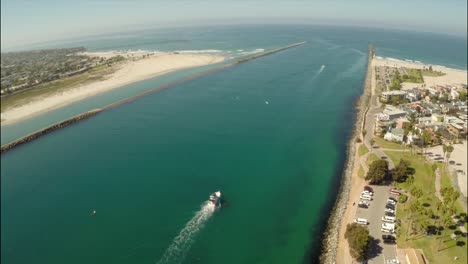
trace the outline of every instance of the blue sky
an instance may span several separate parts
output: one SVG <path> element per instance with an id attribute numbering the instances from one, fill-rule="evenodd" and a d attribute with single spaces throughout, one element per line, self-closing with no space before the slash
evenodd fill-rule
<path id="1" fill-rule="evenodd" d="M 444 33 L 466 36 L 467 24 L 467 0 L 447 0 L 443 1 L 419 0 L 267 0 L 118 0 L 1 0 L 1 39 L 2 49 L 31 43 L 89 35 L 121 30 L 129 30 L 142 26 L 155 27 L 235 23 L 300 23 L 367 26 Z"/>

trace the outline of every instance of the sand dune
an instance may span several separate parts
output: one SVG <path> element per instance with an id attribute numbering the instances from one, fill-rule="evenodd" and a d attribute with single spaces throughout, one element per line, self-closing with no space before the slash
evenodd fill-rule
<path id="1" fill-rule="evenodd" d="M 51 95 L 44 98 L 35 98 L 26 104 L 14 108 L 8 109 L 1 114 L 2 125 L 10 124 L 25 119 L 30 118 L 41 113 L 59 108 L 76 101 L 114 89 L 130 83 L 146 79 L 177 70 L 187 68 L 217 63 L 224 60 L 223 56 L 198 54 L 186 54 L 160 53 L 144 58 L 130 59 L 116 71 L 112 74 L 107 79 L 89 84 L 71 88 L 65 92 Z M 93 56 L 101 56 L 101 54 L 87 54 Z M 106 58 L 109 54 L 104 53 L 102 56 Z"/>

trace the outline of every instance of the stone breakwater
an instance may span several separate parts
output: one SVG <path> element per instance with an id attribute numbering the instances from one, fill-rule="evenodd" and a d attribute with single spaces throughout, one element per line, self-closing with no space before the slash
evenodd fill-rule
<path id="1" fill-rule="evenodd" d="M 331 212 L 326 230 L 324 233 L 322 243 L 322 252 L 320 258 L 320 263 L 327 264 L 336 264 L 336 258 L 337 250 L 343 250 L 338 248 L 339 231 L 342 219 L 346 209 L 347 201 L 349 196 L 350 186 L 353 169 L 355 152 L 356 152 L 355 143 L 360 134 L 360 132 L 365 124 L 365 116 L 369 108 L 371 95 L 372 62 L 374 55 L 374 49 L 372 45 L 369 45 L 368 52 L 368 58 L 366 75 L 364 85 L 363 94 L 360 96 L 355 105 L 355 121 L 353 131 L 347 146 L 346 160 L 342 177 L 340 189 L 333 209 Z"/>
<path id="2" fill-rule="evenodd" d="M 31 141 L 36 139 L 47 134 L 57 130 L 68 126 L 95 115 L 103 110 L 101 109 L 94 109 L 65 120 L 54 124 L 45 128 L 29 134 L 21 138 L 1 146 L 1 154 L 13 148 Z"/>
<path id="3" fill-rule="evenodd" d="M 147 95 L 173 86 L 179 84 L 201 77 L 205 75 L 219 71 L 233 66 L 253 60 L 292 48 L 300 46 L 307 42 L 304 41 L 276 49 L 257 54 L 249 57 L 240 59 L 228 64 L 221 65 L 217 67 L 192 75 L 186 78 L 169 83 L 149 90 L 128 98 L 112 103 L 101 108 L 89 111 L 71 118 L 52 125 L 38 131 L 34 132 L 14 141 L 1 146 L 1 154 L 15 147 L 31 141 L 58 129 L 62 128 L 94 115 L 102 111 L 110 109 L 135 100 Z"/>

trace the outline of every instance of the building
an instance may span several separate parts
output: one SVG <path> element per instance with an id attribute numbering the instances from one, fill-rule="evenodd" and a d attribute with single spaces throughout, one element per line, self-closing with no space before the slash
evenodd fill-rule
<path id="1" fill-rule="evenodd" d="M 406 97 L 406 92 L 402 91 L 390 91 L 386 92 L 382 92 L 381 99 L 382 102 L 390 102 L 393 100 L 404 100 Z"/>
<path id="2" fill-rule="evenodd" d="M 396 119 L 401 117 L 405 117 L 407 113 L 404 111 L 393 106 L 387 105 L 383 111 L 382 113 L 377 114 L 376 118 L 378 119 L 376 120 L 387 121 L 388 121 Z"/>
<path id="3" fill-rule="evenodd" d="M 392 141 L 403 142 L 404 136 L 404 130 L 400 128 L 394 128 L 389 132 L 388 132 L 384 135 L 384 139 L 388 141 Z"/>
<path id="4" fill-rule="evenodd" d="M 449 123 L 447 126 L 448 131 L 456 138 L 462 138 L 466 136 L 467 132 L 467 128 L 466 124 L 463 125 L 455 123 Z"/>

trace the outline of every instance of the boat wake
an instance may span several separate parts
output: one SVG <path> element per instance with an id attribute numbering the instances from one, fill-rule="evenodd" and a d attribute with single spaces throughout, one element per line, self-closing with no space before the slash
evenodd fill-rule
<path id="1" fill-rule="evenodd" d="M 174 238 L 172 243 L 165 252 L 157 264 L 178 263 L 182 263 L 193 242 L 196 235 L 203 227 L 206 222 L 213 214 L 216 208 L 215 204 L 211 202 L 205 202 L 200 209 L 194 216 L 185 226 L 180 232 L 178 236 Z"/>
<path id="2" fill-rule="evenodd" d="M 325 70 L 325 65 L 321 65 L 320 69 L 319 69 L 318 73 L 319 75 L 322 71 L 323 73 L 324 68 Z"/>

